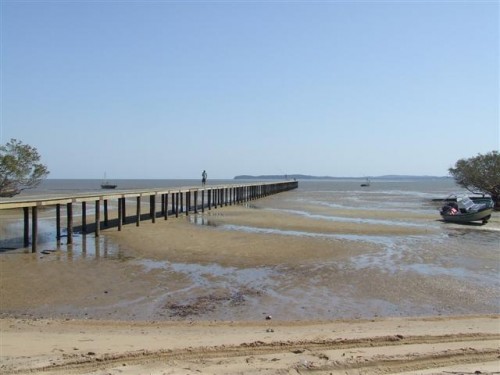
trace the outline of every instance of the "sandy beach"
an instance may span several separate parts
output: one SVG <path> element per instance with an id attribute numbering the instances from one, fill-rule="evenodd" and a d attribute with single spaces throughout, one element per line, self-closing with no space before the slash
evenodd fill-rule
<path id="1" fill-rule="evenodd" d="M 353 258 L 374 256 L 381 251 L 378 245 L 342 237 L 359 235 L 410 238 L 439 233 L 440 225 L 394 225 L 383 222 L 367 224 L 348 220 L 353 214 L 350 210 L 310 207 L 309 211 L 319 216 L 334 213 L 347 219 L 334 225 L 325 220 L 309 220 L 280 209 L 283 199 L 268 197 L 246 205 L 225 207 L 198 215 L 141 223 L 140 228 L 127 224 L 120 233 L 114 228 L 104 231 L 100 240 L 88 235 L 71 248 L 49 248 L 37 254 L 8 252 L 1 255 L 1 343 L 2 373 L 89 374 L 230 374 L 242 373 L 277 374 L 371 374 L 498 373 L 500 369 L 500 327 L 496 291 L 485 288 L 468 290 L 465 284 L 445 276 L 426 276 L 404 270 L 413 255 L 400 255 L 391 272 L 370 268 L 357 269 L 348 261 Z M 378 217 L 397 220 L 409 214 L 396 211 L 361 211 L 354 214 L 376 222 Z M 435 264 L 437 255 L 431 251 L 419 254 L 422 263 Z M 411 219 L 417 223 L 433 220 L 430 215 L 416 211 Z M 498 234 L 499 220 L 496 215 L 488 226 L 488 233 Z M 483 262 L 498 262 L 494 257 Z"/>
<path id="2" fill-rule="evenodd" d="M 279 322 L 274 320 L 258 322 L 127 322 L 38 319 L 34 320 L 16 319 L 4 319 L 0 321 L 2 333 L 2 360 L 1 369 L 3 374 L 120 374 L 124 375 L 145 374 L 153 375 L 176 374 L 415 374 L 493 374 L 499 371 L 499 321 L 497 316 L 429 318 L 402 318 L 324 322 Z"/>

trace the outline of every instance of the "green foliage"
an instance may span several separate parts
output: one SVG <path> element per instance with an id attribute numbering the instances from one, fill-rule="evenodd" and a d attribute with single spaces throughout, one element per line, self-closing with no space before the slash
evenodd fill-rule
<path id="1" fill-rule="evenodd" d="M 498 207 L 500 203 L 500 155 L 497 151 L 493 151 L 484 155 L 479 154 L 475 157 L 467 159 L 461 159 L 456 162 L 455 167 L 449 169 L 450 174 L 453 176 L 457 184 L 472 192 L 479 192 L 485 194 L 490 194 Z"/>
<path id="2" fill-rule="evenodd" d="M 0 196 L 9 197 L 18 194 L 23 190 L 36 187 L 49 173 L 47 167 L 39 162 L 40 156 L 35 148 L 15 139 L 12 139 L 4 145 L 0 145 Z"/>

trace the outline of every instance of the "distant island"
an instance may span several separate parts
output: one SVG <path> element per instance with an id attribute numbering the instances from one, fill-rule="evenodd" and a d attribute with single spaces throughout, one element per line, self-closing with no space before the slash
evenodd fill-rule
<path id="1" fill-rule="evenodd" d="M 447 176 L 430 176 L 426 175 L 422 176 L 412 175 L 390 175 L 376 176 L 354 177 L 344 177 L 322 176 L 317 176 L 298 174 L 291 174 L 287 175 L 260 175 L 256 176 L 248 175 L 239 175 L 234 177 L 235 180 L 251 180 L 255 179 L 262 180 L 266 179 L 277 180 L 289 179 L 304 180 L 347 180 L 345 179 L 354 180 L 363 180 L 367 178 L 381 180 L 404 180 L 413 179 L 411 180 L 420 179 L 448 179 L 453 177 Z"/>

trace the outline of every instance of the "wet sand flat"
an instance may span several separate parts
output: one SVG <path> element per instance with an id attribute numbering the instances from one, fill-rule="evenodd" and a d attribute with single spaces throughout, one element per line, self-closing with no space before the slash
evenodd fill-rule
<path id="1" fill-rule="evenodd" d="M 444 227 L 430 215 L 418 211 L 412 216 L 390 211 L 383 213 L 359 209 L 354 217 L 348 210 L 328 207 L 309 207 L 309 216 L 302 213 L 304 207 L 281 207 L 282 201 L 265 198 L 247 205 L 226 207 L 191 216 L 125 226 L 119 233 L 115 227 L 104 231 L 97 241 L 92 235 L 76 236 L 73 247 L 44 245 L 49 252 L 33 254 L 18 251 L 3 253 L 0 258 L 1 288 L 2 373 L 30 372 L 95 374 L 256 373 L 360 373 L 427 373 L 447 371 L 492 372 L 499 367 L 498 291 L 495 284 L 499 258 L 467 246 L 466 238 L 487 238 L 498 235 L 499 222 L 496 215 L 487 228 Z M 448 247 L 445 241 L 451 240 L 464 243 L 463 247 Z"/>
<path id="2" fill-rule="evenodd" d="M 360 317 L 495 313 L 497 309 L 498 293 L 494 285 L 471 284 L 468 279 L 455 276 L 459 254 L 433 251 L 433 239 L 426 243 L 427 236 L 440 236 L 440 227 L 435 225 L 395 225 L 385 222 L 338 222 L 315 217 L 305 218 L 292 212 L 273 209 L 273 200 L 264 199 L 246 206 L 234 206 L 208 211 L 203 214 L 141 223 L 140 227 L 126 224 L 120 232 L 115 228 L 103 231 L 103 237 L 107 242 L 100 251 L 85 252 L 81 242 L 70 249 L 51 249 L 56 251 L 45 254 L 3 254 L 0 259 L 2 268 L 2 314 L 17 313 L 44 316 L 88 317 L 122 319 L 189 319 L 260 320 L 264 314 L 273 314 L 283 320 L 304 319 L 334 319 L 355 316 Z M 474 257 L 477 269 L 483 271 L 485 266 L 495 267 L 494 260 L 477 253 Z M 83 244 L 96 246 L 104 241 L 87 235 Z M 358 217 L 370 217 L 370 212 L 358 211 Z"/>

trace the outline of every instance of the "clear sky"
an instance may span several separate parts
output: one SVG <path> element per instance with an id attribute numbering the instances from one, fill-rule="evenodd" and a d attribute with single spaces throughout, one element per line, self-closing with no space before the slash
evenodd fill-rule
<path id="1" fill-rule="evenodd" d="M 109 178 L 200 178 L 204 168 L 210 178 L 231 178 L 239 174 L 301 174 L 357 177 L 389 174 L 442 175 L 459 160 L 499 149 L 499 1 L 368 1 L 45 1 L 1 0 L 1 144 L 15 138 L 36 147 L 51 172 L 49 178 L 101 178 L 106 171 Z"/>

